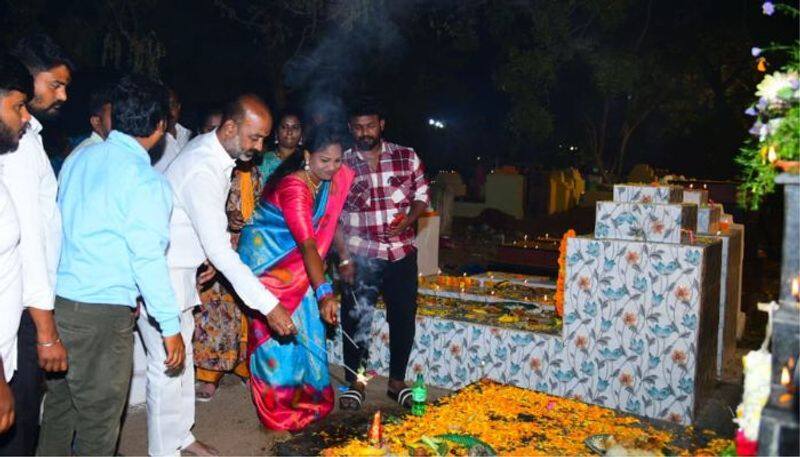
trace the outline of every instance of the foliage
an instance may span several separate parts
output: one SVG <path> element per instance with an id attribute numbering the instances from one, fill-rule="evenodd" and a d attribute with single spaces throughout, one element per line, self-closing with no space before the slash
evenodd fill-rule
<path id="1" fill-rule="evenodd" d="M 785 55 L 788 61 L 780 70 L 766 75 L 758 86 L 756 94 L 758 100 L 745 111 L 756 119 L 750 130 L 751 136 L 740 150 L 737 160 L 743 170 L 743 181 L 740 187 L 740 204 L 754 210 L 758 208 L 765 196 L 773 192 L 778 171 L 777 167 L 784 162 L 797 162 L 800 158 L 800 39 L 791 45 L 772 45 L 762 49 L 755 46 L 752 50 L 752 55 L 759 59 L 759 70 L 766 72 L 764 52 L 772 52 Z M 777 4 L 767 1 L 762 6 L 765 15 L 771 15 L 777 10 L 797 18 L 800 13 L 797 8 L 784 4 Z"/>

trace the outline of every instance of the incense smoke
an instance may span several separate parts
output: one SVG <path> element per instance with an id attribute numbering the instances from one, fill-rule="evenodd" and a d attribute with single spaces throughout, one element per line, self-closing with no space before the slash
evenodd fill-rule
<path id="1" fill-rule="evenodd" d="M 405 39 L 401 36 L 399 24 L 412 2 L 334 2 L 328 12 L 328 30 L 310 51 L 301 53 L 290 60 L 284 68 L 285 84 L 290 90 L 304 93 L 303 107 L 314 122 L 329 121 L 341 124 L 346 123 L 346 106 L 359 94 L 373 92 L 374 78 L 380 77 L 381 70 L 397 60 L 407 49 Z"/>

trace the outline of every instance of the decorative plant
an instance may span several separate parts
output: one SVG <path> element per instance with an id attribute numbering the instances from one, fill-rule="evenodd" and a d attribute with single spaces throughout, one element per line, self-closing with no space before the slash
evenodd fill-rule
<path id="1" fill-rule="evenodd" d="M 776 174 L 781 170 L 798 173 L 800 153 L 800 39 L 789 45 L 772 44 L 765 48 L 753 47 L 751 53 L 757 59 L 757 69 L 766 74 L 767 64 L 765 53 L 784 54 L 788 62 L 777 71 L 765 75 L 757 87 L 757 101 L 744 112 L 756 119 L 750 131 L 752 136 L 745 142 L 736 160 L 743 167 L 743 182 L 740 187 L 740 203 L 751 209 L 757 209 L 765 196 L 774 191 Z M 798 9 L 792 6 L 765 1 L 762 6 L 763 13 L 771 17 L 776 11 L 785 13 L 796 18 L 799 14 Z"/>

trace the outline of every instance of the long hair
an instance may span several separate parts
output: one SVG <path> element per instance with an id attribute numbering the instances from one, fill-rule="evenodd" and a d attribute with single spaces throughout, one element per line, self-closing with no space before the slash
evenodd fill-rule
<path id="1" fill-rule="evenodd" d="M 344 133 L 342 129 L 331 123 L 327 123 L 313 127 L 304 133 L 305 146 L 310 153 L 314 154 L 331 145 L 337 144 L 341 145 L 344 139 Z M 275 170 L 266 181 L 263 192 L 265 194 L 274 190 L 283 178 L 303 168 L 304 162 L 304 149 L 298 147 L 293 154 L 286 158 Z"/>

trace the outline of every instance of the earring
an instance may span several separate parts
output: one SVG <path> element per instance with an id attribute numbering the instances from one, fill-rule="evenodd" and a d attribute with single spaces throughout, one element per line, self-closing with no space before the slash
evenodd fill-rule
<path id="1" fill-rule="evenodd" d="M 310 171 L 310 166 L 307 160 L 304 160 L 304 170 L 306 171 Z"/>

